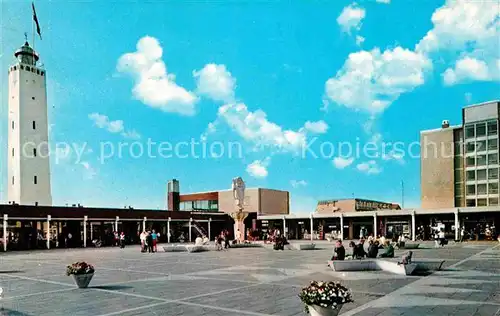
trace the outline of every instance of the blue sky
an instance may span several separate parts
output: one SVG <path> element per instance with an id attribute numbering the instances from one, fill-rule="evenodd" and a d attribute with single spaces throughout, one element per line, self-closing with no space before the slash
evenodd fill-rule
<path id="1" fill-rule="evenodd" d="M 439 127 L 443 118 L 460 125 L 461 106 L 499 98 L 500 65 L 498 4 L 493 1 L 443 1 L 369 0 L 364 1 L 294 2 L 257 2 L 218 1 L 214 3 L 173 1 L 143 3 L 35 1 L 44 39 L 35 43 L 46 69 L 51 143 L 69 143 L 71 148 L 60 147 L 52 162 L 52 191 L 55 204 L 78 203 L 90 206 L 161 208 L 165 205 L 166 182 L 173 177 L 179 179 L 183 193 L 229 188 L 233 176 L 242 176 L 249 186 L 290 190 L 293 212 L 312 212 L 317 201 L 323 199 L 357 197 L 401 203 L 401 180 L 405 185 L 405 207 L 420 206 L 420 179 L 419 158 L 410 157 L 408 151 L 382 150 L 381 144 L 400 142 L 406 147 L 419 140 L 420 130 Z M 0 118 L 0 201 L 6 201 L 7 68 L 13 61 L 12 52 L 24 43 L 24 31 L 31 32 L 31 2 L 7 1 L 2 4 L 1 99 Z M 194 139 L 227 151 L 222 157 L 196 157 L 184 146 L 181 154 L 154 158 L 129 152 L 130 144 L 146 147 L 148 141 L 174 145 Z M 377 147 L 378 156 L 348 155 L 327 150 L 340 142 L 371 143 Z M 115 151 L 122 144 L 122 154 L 102 160 L 103 150 L 111 143 Z M 227 150 L 231 142 L 239 145 L 243 154 L 228 157 Z M 311 148 L 318 157 L 302 152 L 312 142 Z"/>

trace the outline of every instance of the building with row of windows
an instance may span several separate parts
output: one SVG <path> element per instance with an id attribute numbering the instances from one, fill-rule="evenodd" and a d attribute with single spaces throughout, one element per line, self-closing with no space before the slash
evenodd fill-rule
<path id="1" fill-rule="evenodd" d="M 462 111 L 462 124 L 457 126 L 450 126 L 448 122 L 444 121 L 441 128 L 421 132 L 421 192 L 422 208 L 429 209 L 448 207 L 468 207 L 495 206 L 499 205 L 499 145 L 498 128 L 500 108 L 500 100 L 467 106 Z"/>

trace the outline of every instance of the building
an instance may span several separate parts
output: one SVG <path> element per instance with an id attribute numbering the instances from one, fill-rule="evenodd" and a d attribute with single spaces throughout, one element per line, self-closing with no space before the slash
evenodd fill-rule
<path id="1" fill-rule="evenodd" d="M 402 208 L 399 205 L 399 204 L 362 199 L 354 198 L 352 199 L 347 199 L 331 200 L 319 201 L 316 208 L 316 213 L 321 214 L 325 214 L 341 212 L 360 212 L 365 211 L 388 210 L 398 210 Z"/>
<path id="2" fill-rule="evenodd" d="M 422 208 L 427 209 L 460 207 L 493 206 L 499 205 L 499 189 L 498 130 L 500 107 L 500 101 L 497 100 L 468 106 L 462 109 L 462 124 L 458 126 L 450 126 L 448 121 L 444 121 L 440 129 L 421 131 L 421 192 Z"/>
<path id="3" fill-rule="evenodd" d="M 8 202 L 24 205 L 52 205 L 49 156 L 47 102 L 46 87 L 46 71 L 36 65 L 39 57 L 27 42 L 14 54 L 17 60 L 8 70 L 8 105 L 9 111 L 8 118 L 9 122 L 8 127 Z"/>

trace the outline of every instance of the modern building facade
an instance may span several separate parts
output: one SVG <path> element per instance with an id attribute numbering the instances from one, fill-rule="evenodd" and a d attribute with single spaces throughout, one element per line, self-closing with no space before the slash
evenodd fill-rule
<path id="1" fill-rule="evenodd" d="M 36 65 L 39 57 L 27 42 L 14 54 L 18 61 L 8 69 L 8 106 L 9 110 L 8 119 L 8 202 L 24 205 L 43 205 L 48 206 L 52 205 L 49 156 L 47 102 L 46 87 L 46 71 Z"/>
<path id="2" fill-rule="evenodd" d="M 450 127 L 448 121 L 443 121 L 442 128 L 421 132 L 421 192 L 422 208 L 427 209 L 458 207 L 499 206 L 499 185 L 498 128 L 500 108 L 500 101 L 497 100 L 468 106 L 462 109 L 462 125 Z"/>

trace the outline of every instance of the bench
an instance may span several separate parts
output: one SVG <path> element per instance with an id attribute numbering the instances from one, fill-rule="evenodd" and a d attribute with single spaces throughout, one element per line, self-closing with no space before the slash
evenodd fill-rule
<path id="1" fill-rule="evenodd" d="M 411 275 L 416 272 L 418 268 L 427 268 L 430 266 L 423 265 L 419 262 L 412 262 L 408 264 L 402 264 L 397 261 L 392 260 L 376 259 L 367 259 L 365 260 L 347 260 L 339 261 L 341 260 L 328 261 L 328 265 L 332 268 L 332 270 L 337 272 L 356 271 L 384 271 L 400 275 Z"/>
<path id="2" fill-rule="evenodd" d="M 231 243 L 230 248 L 252 248 L 263 247 L 263 245 L 259 243 L 241 243 L 237 244 L 232 244 Z"/>
<path id="3" fill-rule="evenodd" d="M 205 246 L 201 245 L 187 245 L 185 247 L 189 253 L 203 252 L 208 251 L 209 251 L 209 248 Z"/>
<path id="4" fill-rule="evenodd" d="M 316 248 L 316 244 L 312 243 L 308 243 L 304 244 L 301 243 L 297 244 L 292 244 L 292 247 L 297 250 L 315 250 Z"/>
<path id="5" fill-rule="evenodd" d="M 199 252 L 208 251 L 210 250 L 208 246 L 198 245 L 167 245 L 169 246 L 164 246 L 163 248 L 165 252 Z"/>

